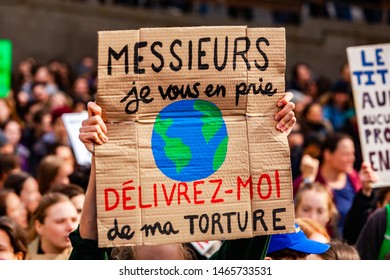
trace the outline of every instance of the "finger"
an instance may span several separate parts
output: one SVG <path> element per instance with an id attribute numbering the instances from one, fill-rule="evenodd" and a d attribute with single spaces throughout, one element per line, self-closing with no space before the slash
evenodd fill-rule
<path id="1" fill-rule="evenodd" d="M 277 126 L 286 126 L 287 122 L 288 123 L 295 118 L 295 113 L 292 111 L 289 112 L 285 115 L 284 116 L 278 123 Z"/>
<path id="2" fill-rule="evenodd" d="M 91 101 L 90 102 L 89 101 L 87 105 L 88 115 L 89 117 L 97 115 L 101 116 L 102 114 L 102 108 L 95 103 L 96 102 Z"/>
<path id="3" fill-rule="evenodd" d="M 292 129 L 296 122 L 296 118 L 294 117 L 291 119 L 285 124 L 284 125 L 280 122 L 279 121 L 278 126 L 280 126 L 280 128 L 277 127 L 279 130 L 285 133 L 289 134 L 292 130 Z"/>
<path id="4" fill-rule="evenodd" d="M 88 144 L 93 143 L 100 144 L 100 145 L 104 143 L 105 142 L 101 139 L 100 138 L 97 132 L 90 132 L 86 133 L 81 133 L 79 134 L 79 138 L 83 143 Z"/>
<path id="5" fill-rule="evenodd" d="M 92 116 L 87 119 L 83 121 L 82 122 L 82 127 L 93 126 L 95 125 L 99 125 L 104 133 L 106 134 L 107 133 L 107 129 L 106 125 L 101 117 L 102 116 L 96 115 L 94 116 Z"/>
<path id="6" fill-rule="evenodd" d="M 289 102 L 276 114 L 275 115 L 275 120 L 278 121 L 282 119 L 288 114 L 292 112 L 294 114 L 293 110 L 295 109 L 295 104 L 291 102 Z"/>
<path id="7" fill-rule="evenodd" d="M 291 101 L 293 97 L 293 93 L 289 92 L 286 92 L 284 96 L 279 100 L 277 105 L 279 108 L 284 106 Z"/>
<path id="8" fill-rule="evenodd" d="M 99 125 L 92 125 L 90 126 L 85 126 L 80 128 L 79 131 L 81 133 L 85 133 L 83 134 L 90 133 L 96 133 L 103 142 L 107 142 L 108 140 L 107 136 L 105 134 L 102 130 L 101 126 Z"/>

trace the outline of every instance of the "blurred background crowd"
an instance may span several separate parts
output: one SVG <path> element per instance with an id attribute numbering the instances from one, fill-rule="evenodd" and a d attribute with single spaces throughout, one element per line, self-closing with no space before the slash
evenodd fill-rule
<path id="1" fill-rule="evenodd" d="M 0 258 L 39 259 L 68 259 L 71 248 L 68 234 L 77 227 L 89 178 L 89 166 L 78 165 L 61 116 L 65 113 L 86 111 L 86 103 L 94 100 L 97 88 L 97 62 L 95 53 L 83 56 L 74 63 L 75 57 L 63 57 L 44 60 L 25 51 L 22 58 L 14 62 L 12 74 L 12 89 L 7 98 L 0 99 L 0 248 L 7 247 L 4 240 L 8 240 L 11 253 L 0 249 Z M 361 259 L 379 259 L 386 224 L 383 220 L 384 206 L 390 202 L 390 186 L 372 190 L 365 172 L 368 167 L 364 165 L 361 153 L 348 64 L 345 60 L 327 70 L 336 73 L 333 78 L 315 69 L 308 59 L 289 65 L 287 72 L 286 90 L 294 93 L 295 113 L 298 121 L 288 138 L 290 147 L 292 172 L 294 184 L 295 211 L 298 223 L 309 237 L 323 242 L 340 241 L 349 248 L 353 248 Z M 300 25 L 303 8 L 310 17 L 353 21 L 359 18 L 369 24 L 387 25 L 390 21 L 388 1 L 222 1 L 114 0 L 72 0 L 92 6 L 121 6 L 131 9 L 160 9 L 179 14 L 197 13 L 202 16 L 212 12 L 217 7 L 224 6 L 227 15 L 233 19 L 240 18 L 249 22 L 259 15 L 257 9 L 266 5 L 275 24 Z M 374 229 L 377 220 L 382 221 L 379 230 Z M 201 259 L 206 257 L 197 253 L 197 258 Z M 379 218 L 373 214 L 381 210 Z"/>

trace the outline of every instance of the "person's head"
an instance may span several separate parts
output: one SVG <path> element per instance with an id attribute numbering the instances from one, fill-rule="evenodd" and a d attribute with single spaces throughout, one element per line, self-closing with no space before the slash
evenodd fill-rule
<path id="1" fill-rule="evenodd" d="M 336 172 L 344 172 L 348 173 L 352 171 L 355 160 L 355 150 L 354 143 L 352 139 L 349 135 L 341 133 L 332 133 L 328 135 L 323 144 L 322 151 L 322 163 L 328 167 Z"/>
<path id="2" fill-rule="evenodd" d="M 50 94 L 47 90 L 47 88 L 46 83 L 40 82 L 34 82 L 32 86 L 32 93 L 35 100 L 42 104 L 46 104 L 49 100 L 50 96 Z"/>
<path id="3" fill-rule="evenodd" d="M 294 206 L 295 210 L 295 216 L 298 218 L 310 218 L 316 221 L 325 228 L 331 221 L 333 222 L 337 214 L 337 209 L 333 200 L 333 197 L 329 190 L 323 185 L 319 183 L 315 182 L 315 183 L 306 184 L 300 188 L 295 196 L 295 202 Z"/>
<path id="4" fill-rule="evenodd" d="M 331 104 L 341 109 L 345 109 L 348 108 L 350 100 L 349 88 L 348 83 L 344 83 L 340 82 L 335 85 L 331 90 L 331 94 L 330 103 Z"/>
<path id="5" fill-rule="evenodd" d="M 292 69 L 292 77 L 293 79 L 303 83 L 305 83 L 309 82 L 312 78 L 312 72 L 310 67 L 307 63 L 303 62 L 299 62 L 295 64 Z"/>
<path id="6" fill-rule="evenodd" d="M 33 226 L 31 235 L 31 239 L 39 235 L 41 247 L 44 253 L 62 253 L 63 251 L 71 246 L 69 235 L 77 226 L 77 211 L 73 204 L 68 197 L 60 193 L 48 193 L 43 196 L 37 208 L 33 214 L 32 219 Z"/>
<path id="7" fill-rule="evenodd" d="M 72 109 L 69 107 L 65 105 L 65 106 L 58 107 L 51 111 L 52 120 L 52 124 L 54 135 L 55 133 L 56 141 L 59 143 L 66 144 L 68 140 L 68 135 L 64 124 L 62 119 L 62 115 L 66 113 L 72 113 Z"/>
<path id="8" fill-rule="evenodd" d="M 271 236 L 271 238 L 266 257 L 265 259 L 280 260 L 306 260 L 309 254 L 320 254 L 325 252 L 329 249 L 329 245 L 327 244 L 308 239 L 304 233 L 296 223 L 295 225 L 295 232 L 282 234 L 275 234 Z"/>
<path id="9" fill-rule="evenodd" d="M 0 189 L 0 216 L 7 216 L 12 219 L 20 225 L 23 229 L 27 229 L 28 225 L 28 220 L 27 211 L 24 205 L 21 201 L 19 197 L 13 190 L 7 189 Z"/>
<path id="10" fill-rule="evenodd" d="M 320 224 L 316 221 L 310 218 L 296 218 L 296 222 L 305 234 L 309 239 L 324 243 L 328 243 L 332 240 L 331 239 L 325 227 Z"/>
<path id="11" fill-rule="evenodd" d="M 0 219 L 0 260 L 23 260 L 26 258 L 27 250 L 27 237 L 25 231 L 13 220 L 6 216 L 1 216 Z"/>
<path id="12" fill-rule="evenodd" d="M 70 97 L 63 92 L 58 92 L 50 96 L 49 101 L 49 107 L 51 111 L 52 111 L 58 108 L 65 107 L 65 106 L 70 108 L 72 105 L 72 101 Z"/>
<path id="13" fill-rule="evenodd" d="M 50 71 L 48 67 L 44 65 L 39 65 L 41 66 L 36 67 L 33 72 L 34 77 L 34 82 L 45 84 L 54 82 L 54 77 L 52 73 Z"/>
<path id="14" fill-rule="evenodd" d="M 52 124 L 51 126 L 52 121 L 52 117 L 49 111 L 45 109 L 39 108 L 39 106 L 38 105 L 38 110 L 33 113 L 32 116 L 32 121 L 35 132 L 37 137 L 41 137 L 42 135 L 51 131 L 52 131 Z"/>
<path id="15" fill-rule="evenodd" d="M 314 101 L 306 105 L 301 114 L 303 120 L 304 120 L 311 123 L 320 123 L 324 120 L 323 118 L 323 114 L 322 105 L 318 102 Z"/>
<path id="16" fill-rule="evenodd" d="M 358 251 L 353 246 L 341 241 L 337 240 L 335 241 L 329 242 L 330 248 L 326 252 L 319 254 L 314 254 L 309 256 L 308 259 L 313 260 L 360 260 L 360 257 Z"/>
<path id="17" fill-rule="evenodd" d="M 14 153 L 14 147 L 9 140 L 5 133 L 0 129 L 0 153 L 3 154 L 10 154 Z"/>
<path id="18" fill-rule="evenodd" d="M 60 184 L 53 186 L 50 190 L 50 192 L 58 192 L 63 194 L 67 196 L 71 201 L 74 205 L 77 211 L 78 215 L 78 223 L 80 220 L 81 214 L 85 198 L 85 193 L 84 189 L 80 186 L 75 184 Z"/>
<path id="19" fill-rule="evenodd" d="M 4 182 L 11 173 L 15 171 L 20 170 L 20 160 L 18 156 L 14 154 L 8 154 L 0 153 L 0 188 L 2 188 Z"/>
<path id="20" fill-rule="evenodd" d="M 2 124 L 11 118 L 12 112 L 12 108 L 11 110 L 9 102 L 7 102 L 7 99 L 0 99 L 0 124 Z"/>
<path id="21" fill-rule="evenodd" d="M 63 159 L 67 162 L 72 166 L 75 167 L 76 163 L 76 160 L 72 150 L 68 145 L 60 144 L 53 146 L 53 148 L 51 152 L 51 154 L 53 154 Z"/>
<path id="22" fill-rule="evenodd" d="M 377 208 L 380 208 L 385 206 L 390 203 L 390 186 L 386 186 L 388 187 L 383 187 L 378 189 L 376 193 Z"/>
<path id="23" fill-rule="evenodd" d="M 18 143 L 19 144 L 22 134 L 22 127 L 20 123 L 14 120 L 9 120 L 4 126 L 4 134 L 7 138 L 10 144 L 15 147 Z"/>
<path id="24" fill-rule="evenodd" d="M 23 171 L 19 171 L 10 174 L 4 183 L 4 188 L 13 189 L 20 198 L 22 202 L 26 207 L 27 211 L 30 213 L 34 212 L 38 205 L 41 198 L 41 194 L 39 191 L 38 184 L 35 178 L 28 173 Z"/>
<path id="25" fill-rule="evenodd" d="M 303 155 L 307 154 L 309 155 L 313 158 L 320 159 L 321 157 L 321 150 L 323 141 L 323 137 L 317 133 L 313 132 L 309 133 L 307 133 L 304 138 L 303 147 Z"/>
<path id="26" fill-rule="evenodd" d="M 75 98 L 80 98 L 85 101 L 89 101 L 91 99 L 89 83 L 88 79 L 85 77 L 79 77 L 74 81 L 73 88 Z"/>
<path id="27" fill-rule="evenodd" d="M 142 245 L 121 247 L 117 247 L 113 248 L 111 255 L 111 259 L 122 260 L 190 260 L 194 259 L 194 254 L 187 247 L 180 244 L 165 244 L 163 245 Z"/>
<path id="28" fill-rule="evenodd" d="M 73 167 L 67 162 L 61 158 L 57 156 L 53 155 L 49 155 L 44 157 L 38 166 L 37 177 L 39 188 L 41 194 L 45 194 L 52 187 L 57 184 L 69 184 L 69 176 L 73 171 Z"/>

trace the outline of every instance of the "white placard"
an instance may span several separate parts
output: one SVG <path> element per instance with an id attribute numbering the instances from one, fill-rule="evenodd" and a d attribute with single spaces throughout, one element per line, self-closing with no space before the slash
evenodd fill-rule
<path id="1" fill-rule="evenodd" d="M 82 121 L 88 118 L 88 114 L 87 110 L 79 113 L 66 113 L 62 115 L 62 119 L 72 146 L 78 164 L 82 166 L 91 166 L 91 160 L 92 154 L 85 148 L 84 144 L 80 141 L 79 136 L 79 130 L 82 125 Z"/>
<path id="2" fill-rule="evenodd" d="M 352 47 L 347 48 L 348 60 L 350 68 L 352 85 L 357 116 L 361 146 L 364 160 L 370 163 L 379 176 L 379 181 L 374 186 L 378 187 L 383 186 L 390 186 L 390 75 L 389 71 L 390 61 L 390 44 L 379 44 L 377 45 L 371 45 Z"/>

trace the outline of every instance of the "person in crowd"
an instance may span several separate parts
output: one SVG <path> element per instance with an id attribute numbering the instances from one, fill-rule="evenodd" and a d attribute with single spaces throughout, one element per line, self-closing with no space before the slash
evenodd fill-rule
<path id="1" fill-rule="evenodd" d="M 300 123 L 301 130 L 304 135 L 312 134 L 316 134 L 324 139 L 332 132 L 333 132 L 333 128 L 330 122 L 326 120 L 323 116 L 322 105 L 318 102 L 314 101 L 307 105 L 303 110 L 301 114 L 298 118 L 298 122 Z"/>
<path id="2" fill-rule="evenodd" d="M 52 59 L 48 64 L 48 68 L 50 72 L 53 76 L 54 77 L 54 81 L 60 91 L 66 92 L 70 92 L 71 88 L 72 80 L 72 73 L 71 68 L 68 62 L 65 61 L 60 59 Z"/>
<path id="3" fill-rule="evenodd" d="M 305 164 L 301 164 L 303 159 L 303 162 L 308 161 L 319 161 L 321 157 L 322 147 L 324 140 L 319 134 L 312 132 L 304 135 L 300 130 L 294 134 L 300 134 L 301 136 L 302 142 L 294 147 L 290 147 L 290 153 L 292 170 L 293 180 L 295 180 L 302 172 L 306 174 L 308 173 L 310 174 L 312 173 L 311 168 L 316 168 L 316 166 L 309 165 Z M 290 142 L 290 136 L 293 132 L 289 136 L 289 144 Z"/>
<path id="4" fill-rule="evenodd" d="M 317 222 L 326 229 L 327 233 L 332 237 L 337 237 L 337 231 L 335 234 L 335 226 L 337 223 L 338 212 L 336 207 L 333 201 L 332 193 L 325 186 L 317 182 L 312 183 L 308 183 L 299 189 L 294 199 L 295 199 L 294 208 L 295 206 L 295 214 L 296 218 L 310 218 Z"/>
<path id="5" fill-rule="evenodd" d="M 22 260 L 26 259 L 28 242 L 26 233 L 15 221 L 10 218 L 6 216 L 0 216 L 0 260 Z"/>
<path id="6" fill-rule="evenodd" d="M 27 231 L 28 225 L 28 220 L 27 211 L 24 206 L 19 197 L 13 190 L 7 189 L 0 189 L 0 216 L 7 216 L 12 219 L 21 227 Z"/>
<path id="7" fill-rule="evenodd" d="M 390 255 L 390 204 L 385 204 L 387 206 L 376 209 L 368 218 L 365 224 L 360 233 L 356 242 L 356 247 L 360 255 L 361 259 L 366 260 L 389 259 Z"/>
<path id="8" fill-rule="evenodd" d="M 295 232 L 291 233 L 281 234 L 276 234 L 272 235 L 265 260 L 307 260 L 310 254 L 321 254 L 325 252 L 329 249 L 329 245 L 324 243 L 309 239 L 300 228 L 296 223 L 295 225 Z"/>
<path id="9" fill-rule="evenodd" d="M 66 195 L 59 193 L 49 193 L 42 196 L 40 203 L 32 216 L 32 226 L 30 234 L 30 242 L 28 246 L 28 259 L 35 260 L 39 259 L 50 260 L 63 260 L 69 258 L 72 248 L 69 235 L 77 226 L 77 211 L 73 204 Z"/>
<path id="10" fill-rule="evenodd" d="M 25 206 L 29 216 L 30 217 L 37 207 L 41 198 L 41 194 L 39 191 L 37 180 L 27 172 L 20 171 L 14 172 L 10 174 L 4 183 L 4 189 L 10 189 L 14 190 L 19 197 L 21 201 Z"/>
<path id="11" fill-rule="evenodd" d="M 70 259 L 109 259 L 109 253 L 106 248 L 97 248 L 97 223 L 96 194 L 95 161 L 93 157 L 92 161 L 91 172 L 80 222 L 79 228 L 70 234 L 73 246 L 73 250 Z M 106 135 L 107 128 L 101 116 L 103 109 L 93 102 L 88 102 L 88 109 L 89 116 L 87 120 L 83 121 L 83 125 L 80 129 L 80 133 L 79 137 L 89 151 L 93 154 L 93 144 L 101 145 L 109 141 Z M 295 105 L 289 101 L 293 98 L 291 93 L 287 93 L 276 105 L 281 109 L 275 116 L 275 120 L 279 120 L 276 127 L 285 133 L 289 133 L 296 121 L 293 110 Z M 182 244 L 169 244 L 165 245 L 156 245 L 149 248 L 151 254 L 155 258 L 161 259 L 169 257 L 171 259 L 184 259 L 182 254 L 167 255 L 166 251 L 177 252 L 182 252 L 181 248 Z M 260 248 L 256 247 L 256 252 L 262 254 L 266 248 L 268 237 L 264 236 L 259 238 L 260 242 L 263 246 Z"/>
<path id="12" fill-rule="evenodd" d="M 296 222 L 301 229 L 309 239 L 324 243 L 329 243 L 331 240 L 331 238 L 326 229 L 326 228 L 319 223 L 315 220 L 311 218 L 303 217 L 299 217 L 301 218 L 296 218 Z"/>
<path id="13" fill-rule="evenodd" d="M 12 154 L 14 153 L 14 149 L 13 145 L 12 145 L 7 137 L 1 129 L 0 130 L 0 153 L 3 154 Z"/>
<path id="14" fill-rule="evenodd" d="M 13 76 L 14 80 L 13 85 L 13 91 L 16 93 L 22 92 L 27 95 L 23 97 L 22 97 L 25 101 L 24 105 L 25 104 L 30 101 L 31 91 L 31 85 L 33 81 L 33 75 L 32 73 L 34 68 L 36 64 L 36 60 L 32 57 L 28 57 L 20 61 L 17 66 Z M 19 99 L 19 96 L 16 96 L 16 99 Z"/>
<path id="15" fill-rule="evenodd" d="M 4 124 L 8 121 L 16 118 L 16 113 L 13 104 L 12 100 L 8 97 L 9 98 L 4 98 L 0 99 L 0 128 L 4 128 Z"/>
<path id="16" fill-rule="evenodd" d="M 42 155 L 47 155 L 52 147 L 60 144 L 62 145 L 66 145 L 70 146 L 70 141 L 65 127 L 61 115 L 68 113 L 72 113 L 72 109 L 67 106 L 62 106 L 54 109 L 51 113 L 51 124 L 52 130 L 44 134 L 35 144 L 35 148 L 39 150 Z"/>
<path id="17" fill-rule="evenodd" d="M 299 125 L 296 125 L 297 129 L 293 129 L 289 135 L 288 136 L 288 140 L 290 152 L 290 159 L 291 163 L 292 175 L 293 180 L 295 180 L 300 174 L 300 164 L 302 156 L 303 146 L 304 140 L 304 136 L 300 129 L 299 130 Z"/>
<path id="18" fill-rule="evenodd" d="M 21 142 L 28 148 L 31 153 L 28 162 L 29 168 L 28 172 L 35 176 L 37 172 L 37 167 L 42 159 L 46 154 L 46 148 L 40 144 L 42 142 L 41 139 L 44 135 L 52 130 L 52 126 L 51 125 L 52 121 L 52 117 L 49 111 L 43 108 L 37 102 L 36 105 L 31 107 L 33 111 L 32 114 L 31 123 L 27 123 L 27 124 L 23 131 L 22 138 Z"/>
<path id="19" fill-rule="evenodd" d="M 26 146 L 21 143 L 22 131 L 23 131 L 22 127 L 20 123 L 14 120 L 10 120 L 4 124 L 4 133 L 13 149 L 13 153 L 14 153 L 19 157 L 21 165 L 22 170 L 27 171 L 28 171 L 29 167 L 28 166 L 28 159 L 30 155 L 30 152 Z"/>
<path id="20" fill-rule="evenodd" d="M 71 201 L 74 205 L 77 211 L 78 217 L 77 223 L 81 222 L 80 221 L 83 206 L 85 198 L 85 192 L 83 188 L 75 184 L 57 184 L 50 189 L 50 192 L 58 192 L 63 194 L 67 196 Z"/>
<path id="21" fill-rule="evenodd" d="M 20 161 L 17 155 L 5 153 L 0 153 L 0 189 L 2 189 L 4 185 L 4 183 L 8 177 L 12 172 L 15 172 L 21 169 L 20 162 Z"/>
<path id="22" fill-rule="evenodd" d="M 73 89 L 72 94 L 73 100 L 81 100 L 86 104 L 90 101 L 92 101 L 92 94 L 88 79 L 87 77 L 79 77 L 74 81 L 73 85 Z"/>
<path id="23" fill-rule="evenodd" d="M 307 161 L 302 159 L 301 164 L 302 175 L 294 180 L 294 194 L 298 191 L 299 187 L 303 186 L 303 182 L 319 182 L 326 186 L 332 193 L 335 204 L 339 213 L 339 217 L 337 235 L 342 238 L 343 227 L 345 222 L 345 218 L 351 206 L 356 193 L 363 188 L 362 192 L 366 192 L 371 188 L 370 184 L 377 181 L 377 174 L 368 163 L 363 162 L 359 174 L 353 167 L 355 155 L 354 143 L 350 136 L 342 133 L 331 133 L 323 143 L 322 152 L 322 158 L 321 165 L 319 160 L 306 157 Z"/>
<path id="24" fill-rule="evenodd" d="M 73 104 L 73 102 L 70 96 L 64 92 L 59 91 L 59 92 L 56 93 L 50 96 L 48 104 L 48 110 L 52 112 L 59 108 L 63 108 L 67 107 L 68 108 L 72 108 Z"/>
<path id="25" fill-rule="evenodd" d="M 61 158 L 57 156 L 53 155 L 49 155 L 43 158 L 38 167 L 37 178 L 38 183 L 40 192 L 42 195 L 49 191 L 54 185 L 59 184 L 66 184 L 70 183 L 69 177 L 73 171 L 73 167 L 67 162 Z"/>
<path id="26" fill-rule="evenodd" d="M 51 94 L 48 90 L 47 87 L 46 83 L 42 82 L 34 82 L 32 85 L 32 92 L 33 100 L 36 101 L 42 105 L 45 106 L 49 105 L 49 101 Z"/>
<path id="27" fill-rule="evenodd" d="M 287 90 L 297 90 L 305 94 L 310 82 L 313 80 L 313 75 L 311 67 L 307 63 L 303 62 L 298 62 L 293 66 L 292 71 L 292 78 L 290 82 L 289 82 L 287 86 Z"/>
<path id="28" fill-rule="evenodd" d="M 62 115 L 64 114 L 73 113 L 72 108 L 66 105 L 64 106 L 58 107 L 51 111 L 52 117 L 52 124 L 53 130 L 52 132 L 53 134 L 51 138 L 53 140 L 48 142 L 51 143 L 66 145 L 70 146 L 70 141 L 62 119 Z"/>
<path id="29" fill-rule="evenodd" d="M 360 260 L 360 257 L 358 252 L 355 247 L 352 246 L 346 243 L 339 240 L 337 240 L 329 242 L 330 248 L 326 252 L 319 254 L 313 254 L 308 257 L 308 260 Z"/>
<path id="30" fill-rule="evenodd" d="M 354 245 L 361 231 L 369 216 L 377 209 L 386 206 L 386 204 L 390 203 L 390 186 L 385 187 L 368 189 L 363 192 L 362 188 L 355 196 L 353 203 L 346 217 L 345 223 L 343 231 L 343 237 L 345 241 L 349 244 Z"/>
<path id="31" fill-rule="evenodd" d="M 58 92 L 59 91 L 58 86 L 56 83 L 55 78 L 53 74 L 50 70 L 48 66 L 44 65 L 40 65 L 35 68 L 33 72 L 33 79 L 34 83 L 38 84 L 43 85 L 43 89 L 48 96 L 52 95 Z"/>
<path id="32" fill-rule="evenodd" d="M 61 158 L 70 164 L 73 168 L 73 172 L 69 175 L 69 179 L 71 183 L 78 185 L 84 189 L 85 191 L 86 189 L 88 184 L 89 174 L 89 166 L 76 164 L 78 163 L 77 162 L 72 149 L 70 146 L 61 144 L 57 144 L 57 145 L 52 146 L 50 150 L 49 149 L 49 154 L 53 154 Z"/>

